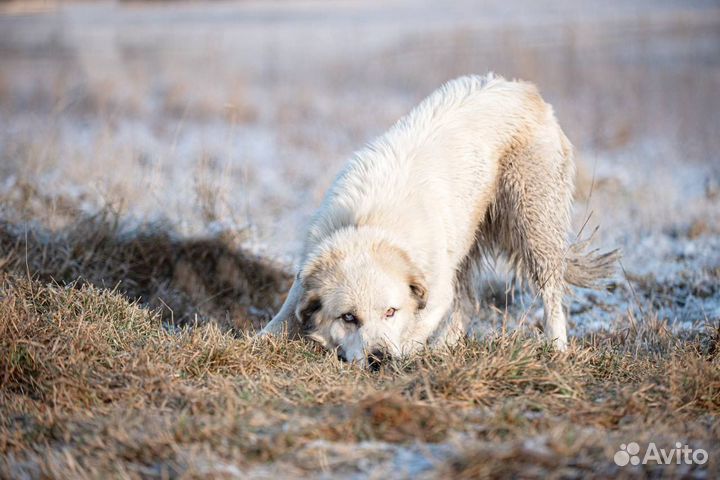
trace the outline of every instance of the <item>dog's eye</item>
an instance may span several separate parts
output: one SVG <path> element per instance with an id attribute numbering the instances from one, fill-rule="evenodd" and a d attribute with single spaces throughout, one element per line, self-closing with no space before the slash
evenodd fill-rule
<path id="1" fill-rule="evenodd" d="M 357 318 L 354 314 L 350 313 L 345 313 L 341 315 L 342 320 L 346 322 L 347 323 L 356 324 L 358 323 Z"/>
<path id="2" fill-rule="evenodd" d="M 388 318 L 392 318 L 395 314 L 397 310 L 398 309 L 392 308 L 388 308 L 385 313 L 385 317 Z"/>

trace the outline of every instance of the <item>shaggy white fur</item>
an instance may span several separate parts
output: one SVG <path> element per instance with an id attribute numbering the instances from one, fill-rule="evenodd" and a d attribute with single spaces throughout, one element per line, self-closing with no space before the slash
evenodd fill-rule
<path id="1" fill-rule="evenodd" d="M 261 333 L 301 332 L 348 360 L 363 362 L 383 354 L 404 355 L 432 341 L 453 342 L 464 332 L 459 312 L 469 290 L 467 272 L 488 254 L 505 253 L 519 273 L 528 278 L 539 290 L 544 303 L 545 333 L 562 350 L 567 345 L 566 320 L 562 303 L 566 282 L 591 287 L 611 273 L 616 253 L 581 255 L 582 246 L 568 244 L 574 173 L 572 146 L 557 123 L 552 110 L 531 83 L 509 81 L 491 74 L 484 76 L 466 76 L 446 83 L 398 122 L 388 132 L 355 154 L 330 188 L 309 229 L 298 275 L 282 309 Z"/>

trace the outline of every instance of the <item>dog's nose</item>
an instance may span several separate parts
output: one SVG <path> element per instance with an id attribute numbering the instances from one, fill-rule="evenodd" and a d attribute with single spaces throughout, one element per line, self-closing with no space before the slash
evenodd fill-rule
<path id="1" fill-rule="evenodd" d="M 367 358 L 368 362 L 368 365 L 371 370 L 375 371 L 379 370 L 380 367 L 383 361 L 389 359 L 389 355 L 383 350 L 379 349 L 375 349 L 370 352 Z"/>
<path id="2" fill-rule="evenodd" d="M 338 348 L 337 347 L 336 353 L 337 351 L 337 358 L 342 361 L 347 363 L 347 359 L 345 353 L 342 349 Z"/>

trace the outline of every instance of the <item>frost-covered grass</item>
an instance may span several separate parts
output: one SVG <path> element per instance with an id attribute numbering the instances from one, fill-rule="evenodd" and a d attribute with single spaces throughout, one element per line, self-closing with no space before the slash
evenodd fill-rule
<path id="1" fill-rule="evenodd" d="M 346 1 L 335 3 L 257 2 L 97 4 L 62 2 L 63 11 L 0 17 L 0 477 L 254 477 L 315 476 L 540 477 L 633 476 L 642 473 L 611 461 L 620 444 L 635 441 L 670 448 L 679 441 L 710 452 L 710 462 L 705 467 L 650 467 L 652 476 L 714 477 L 719 469 L 720 188 L 720 77 L 718 70 L 720 10 L 710 2 L 484 2 L 372 2 Z M 510 284 L 501 267 L 483 276 L 473 338 L 449 350 L 423 353 L 373 373 L 361 371 L 301 341 L 254 341 L 246 335 L 267 321 L 283 300 L 306 222 L 347 155 L 386 128 L 442 82 L 457 75 L 490 71 L 537 82 L 576 147 L 578 170 L 573 230 L 585 236 L 598 224 L 597 246 L 623 249 L 623 260 L 610 292 L 574 291 L 568 298 L 572 346 L 567 356 L 551 352 L 536 334 L 543 315 L 535 295 Z M 0 12 L 20 12 L 30 6 L 0 4 Z"/>

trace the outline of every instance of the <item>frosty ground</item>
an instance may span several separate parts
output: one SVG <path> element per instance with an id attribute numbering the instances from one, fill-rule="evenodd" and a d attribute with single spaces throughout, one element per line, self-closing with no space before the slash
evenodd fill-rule
<path id="1" fill-rule="evenodd" d="M 650 472 L 711 477 L 718 467 L 720 273 L 720 11 L 710 2 L 581 2 L 569 7 L 562 2 L 453 3 L 442 8 L 431 3 L 353 2 L 314 4 L 301 2 L 218 4 L 64 4 L 63 9 L 32 14 L 0 4 L 0 161 L 2 303 L 0 472 L 14 476 L 158 476 L 333 475 L 375 476 L 393 469 L 405 475 L 497 475 L 511 463 L 527 476 L 638 474 L 615 466 L 611 457 L 623 441 L 690 442 L 711 452 L 709 466 Z M 258 346 L 242 335 L 262 325 L 281 303 L 308 219 L 348 154 L 382 131 L 445 80 L 458 75 L 491 71 L 536 82 L 576 147 L 578 168 L 574 231 L 584 237 L 597 226 L 596 246 L 623 249 L 623 259 L 610 292 L 575 291 L 568 301 L 575 346 L 567 359 L 548 351 L 535 336 L 542 313 L 534 294 L 514 286 L 501 267 L 486 273 L 472 341 L 451 352 L 425 353 L 373 376 L 342 364 L 301 342 Z"/>

